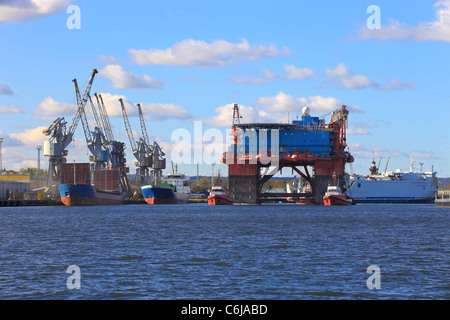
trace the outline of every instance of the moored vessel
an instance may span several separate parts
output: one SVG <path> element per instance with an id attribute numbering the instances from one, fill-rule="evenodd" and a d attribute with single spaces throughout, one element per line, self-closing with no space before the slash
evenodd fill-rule
<path id="1" fill-rule="evenodd" d="M 125 194 L 118 191 L 117 192 L 111 191 L 106 191 L 100 190 L 95 186 L 87 184 L 64 184 L 59 186 L 59 189 L 61 197 L 61 201 L 67 206 L 82 206 L 105 205 L 121 205 L 125 198 Z"/>
<path id="2" fill-rule="evenodd" d="M 93 180 L 91 174 L 91 168 L 89 163 L 61 164 L 61 183 L 58 187 L 60 194 L 62 203 L 68 206 L 82 206 L 105 205 L 121 205 L 126 197 L 126 193 L 122 192 L 120 185 L 120 173 L 118 168 L 114 168 L 103 170 L 93 170 Z"/>
<path id="3" fill-rule="evenodd" d="M 399 169 L 393 172 L 385 172 L 379 173 L 375 161 L 371 161 L 370 174 L 366 176 L 362 176 L 350 175 L 347 183 L 346 193 L 358 203 L 432 203 L 437 190 L 437 180 L 436 173 L 433 169 L 430 171 L 422 171 L 416 172 L 414 169 L 414 162 L 411 158 L 410 168 L 409 172 L 403 172 Z"/>
<path id="4" fill-rule="evenodd" d="M 327 191 L 324 196 L 323 199 L 324 205 L 328 206 L 335 205 L 353 205 L 357 203 L 354 200 L 344 193 L 341 190 L 338 186 L 328 186 Z"/>
<path id="5" fill-rule="evenodd" d="M 435 199 L 435 207 L 448 208 L 450 208 L 450 185 L 446 185 L 448 186 L 440 188 L 439 189 L 436 194 Z"/>
<path id="6" fill-rule="evenodd" d="M 165 183 L 158 183 L 146 185 L 141 187 L 142 195 L 144 196 L 144 200 L 149 204 L 183 204 L 188 202 L 191 193 L 189 179 L 183 174 L 174 173 L 169 175 L 168 175 Z"/>
<path id="7" fill-rule="evenodd" d="M 234 202 L 229 196 L 225 190 L 222 186 L 213 186 L 211 190 L 210 194 L 208 197 L 208 204 L 211 205 L 232 205 Z"/>
<path id="8" fill-rule="evenodd" d="M 300 179 L 297 184 L 297 187 L 295 187 L 295 183 L 288 183 L 286 186 L 286 190 L 288 194 L 291 193 L 303 193 L 306 195 L 310 194 L 310 196 L 291 197 L 287 197 L 286 200 L 290 202 L 295 202 L 296 204 L 305 205 L 311 205 L 315 204 L 314 202 L 314 198 L 310 184 L 307 182 L 303 185 L 302 186 Z"/>

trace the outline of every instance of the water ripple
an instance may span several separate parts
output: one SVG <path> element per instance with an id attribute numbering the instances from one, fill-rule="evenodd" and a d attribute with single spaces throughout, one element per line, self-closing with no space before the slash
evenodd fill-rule
<path id="1" fill-rule="evenodd" d="M 431 205 L 359 205 L 348 208 L 305 207 L 277 205 L 214 207 L 202 204 L 163 206 L 134 205 L 111 207 L 82 208 L 0 208 L 0 298 L 9 299 L 337 299 L 450 299 L 448 269 L 450 264 L 449 245 L 449 210 L 436 209 Z M 75 264 L 81 268 L 81 290 L 69 290 L 65 284 L 69 276 L 66 268 Z M 381 290 L 368 290 L 366 281 L 370 275 L 366 271 L 371 264 L 381 268 Z"/>

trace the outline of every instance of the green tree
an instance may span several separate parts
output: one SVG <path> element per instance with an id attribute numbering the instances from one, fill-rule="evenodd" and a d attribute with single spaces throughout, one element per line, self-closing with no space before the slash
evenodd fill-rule
<path id="1" fill-rule="evenodd" d="M 191 191 L 197 193 L 206 191 L 204 187 L 196 183 L 195 183 L 191 185 Z"/>
<path id="2" fill-rule="evenodd" d="M 210 179 L 209 179 L 205 177 L 205 178 L 200 179 L 198 184 L 204 188 L 206 190 L 210 190 L 211 188 L 211 183 Z"/>
<path id="3" fill-rule="evenodd" d="M 276 189 L 285 189 L 286 185 L 286 182 L 283 180 L 275 180 L 273 184 L 273 188 Z"/>

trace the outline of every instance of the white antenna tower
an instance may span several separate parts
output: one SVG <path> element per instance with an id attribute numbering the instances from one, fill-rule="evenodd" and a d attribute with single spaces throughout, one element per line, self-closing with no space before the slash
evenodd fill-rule
<path id="1" fill-rule="evenodd" d="M 2 144 L 4 140 L 4 138 L 0 138 L 0 171 L 3 171 L 2 156 Z"/>
<path id="2" fill-rule="evenodd" d="M 37 169 L 37 175 L 39 176 L 41 168 L 40 155 L 41 149 L 42 151 L 42 146 L 38 146 L 37 148 L 38 154 Z"/>
<path id="3" fill-rule="evenodd" d="M 411 159 L 410 164 L 410 172 L 414 172 L 415 168 L 415 163 L 413 159 L 413 154 L 411 154 L 410 159 Z"/>

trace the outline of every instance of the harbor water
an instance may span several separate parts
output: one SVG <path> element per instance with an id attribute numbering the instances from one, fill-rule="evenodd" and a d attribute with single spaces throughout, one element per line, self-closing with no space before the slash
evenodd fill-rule
<path id="1" fill-rule="evenodd" d="M 0 299 L 123 299 L 169 300 L 180 299 L 272 299 L 276 300 L 347 299 L 450 299 L 450 257 L 449 246 L 450 209 L 436 208 L 432 205 L 370 204 L 336 207 L 291 205 L 286 204 L 251 206 L 209 206 L 205 204 L 180 205 L 135 205 L 84 207 L 0 207 Z M 74 283 L 79 283 L 79 289 L 69 286 Z M 77 274 L 76 282 L 69 279 Z"/>

